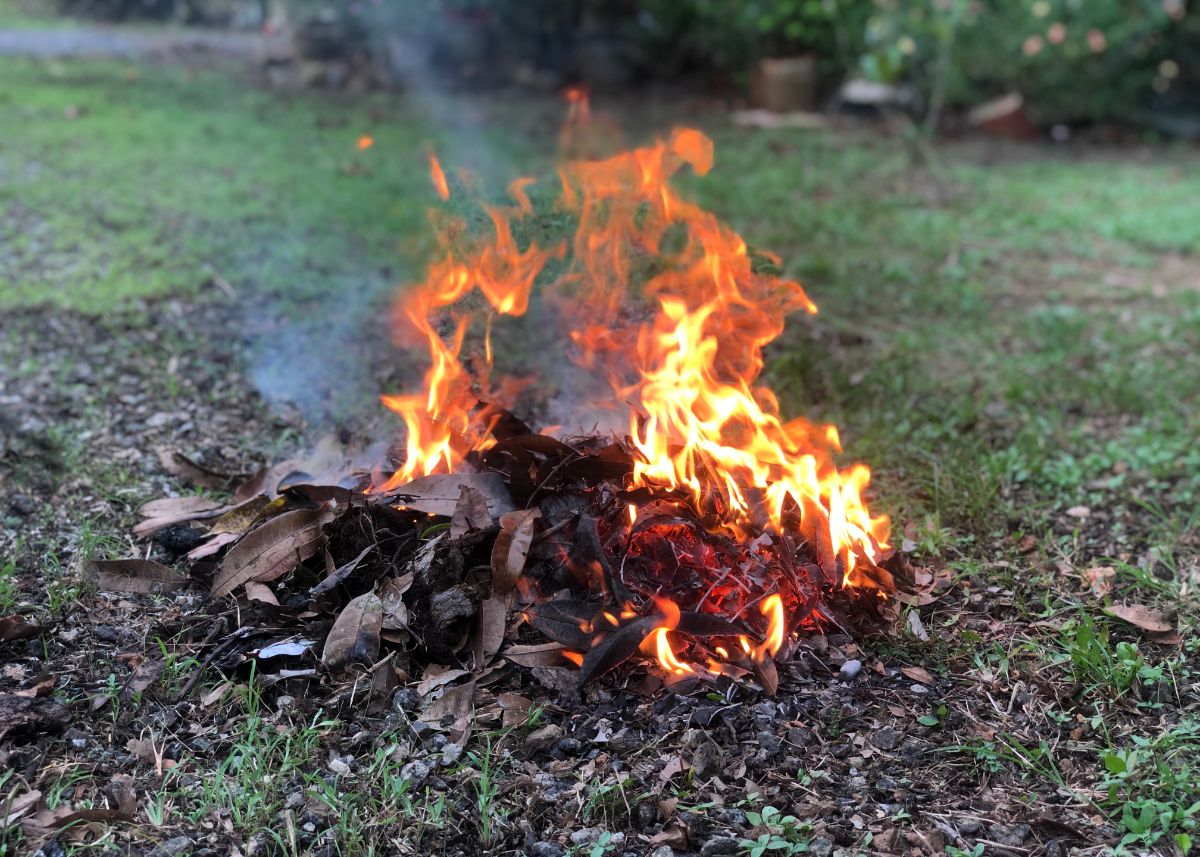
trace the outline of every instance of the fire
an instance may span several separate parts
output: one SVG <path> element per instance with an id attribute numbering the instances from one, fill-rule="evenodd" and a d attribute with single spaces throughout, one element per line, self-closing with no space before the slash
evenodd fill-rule
<path id="1" fill-rule="evenodd" d="M 559 209 L 577 224 L 570 240 L 552 248 L 516 241 L 513 226 L 533 211 L 524 178 L 510 185 L 511 206 L 485 207 L 492 235 L 465 248 L 444 237 L 445 255 L 431 266 L 424 282 L 402 293 L 393 314 L 398 342 L 427 349 L 431 360 L 421 394 L 382 397 L 384 404 L 402 417 L 407 428 L 405 461 L 377 490 L 391 490 L 416 477 L 455 470 L 469 451 L 487 449 L 494 441 L 474 415 L 480 401 L 502 402 L 513 379 L 492 380 L 491 326 L 495 317 L 524 315 L 536 282 L 544 299 L 574 321 L 567 332 L 572 360 L 611 383 L 610 409 L 629 404 L 628 439 L 636 454 L 631 488 L 646 487 L 684 497 L 700 516 L 736 537 L 768 531 L 801 538 L 813 547 L 822 567 L 842 588 L 875 586 L 859 569 L 873 565 L 887 546 L 888 518 L 871 515 L 863 498 L 871 473 L 865 465 L 837 466 L 841 445 L 836 427 L 782 418 L 775 394 L 757 382 L 764 365 L 763 349 L 781 334 L 788 314 L 818 312 L 800 284 L 763 270 L 780 264 L 776 257 L 749 249 L 744 239 L 710 213 L 677 195 L 669 179 L 684 166 L 703 176 L 713 165 L 713 143 L 699 131 L 679 128 L 665 140 L 600 161 L 570 161 L 559 170 Z M 743 644 L 756 660 L 775 655 L 787 633 L 784 600 L 774 593 L 759 603 L 768 628 L 760 645 Z M 674 674 L 692 670 L 671 649 L 669 621 L 646 638 L 664 669 Z M 583 122 L 589 114 L 585 95 L 571 93 L 571 123 Z M 439 161 L 430 156 L 431 177 L 442 200 L 450 193 Z M 482 329 L 483 349 L 466 345 Z M 637 508 L 629 506 L 629 527 L 637 521 Z M 549 281 L 548 262 L 561 259 Z M 483 301 L 463 300 L 477 290 Z"/>
<path id="2" fill-rule="evenodd" d="M 430 154 L 429 158 L 431 178 L 433 184 L 440 198 L 444 201 L 450 200 L 450 192 L 446 177 L 439 160 L 436 155 Z"/>
<path id="3" fill-rule="evenodd" d="M 374 145 L 374 140 L 372 136 L 368 135 L 361 135 L 357 141 L 357 147 L 359 151 L 364 151 L 370 148 Z"/>

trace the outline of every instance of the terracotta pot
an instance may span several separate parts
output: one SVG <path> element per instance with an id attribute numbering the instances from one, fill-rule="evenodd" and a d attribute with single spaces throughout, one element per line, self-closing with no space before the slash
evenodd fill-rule
<path id="1" fill-rule="evenodd" d="M 753 106 L 775 112 L 812 111 L 817 105 L 817 75 L 816 58 L 812 54 L 788 58 L 762 59 L 751 73 L 749 94 Z"/>

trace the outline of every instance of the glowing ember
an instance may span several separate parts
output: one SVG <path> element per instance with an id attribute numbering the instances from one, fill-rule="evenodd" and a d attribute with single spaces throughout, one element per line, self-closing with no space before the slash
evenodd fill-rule
<path id="1" fill-rule="evenodd" d="M 450 192 L 446 177 L 442 168 L 440 162 L 436 156 L 431 154 L 429 158 L 431 175 L 431 179 L 436 190 L 440 198 L 444 201 L 450 199 Z"/>
<path id="2" fill-rule="evenodd" d="M 363 151 L 371 148 L 374 144 L 373 137 L 366 135 L 358 137 L 357 144 L 358 151 Z"/>
<path id="3" fill-rule="evenodd" d="M 612 395 L 587 407 L 626 408 L 632 471 L 624 488 L 687 505 L 725 548 L 672 524 L 639 531 L 646 506 L 626 505 L 629 555 L 655 556 L 654 575 L 693 574 L 700 579 L 719 566 L 771 567 L 786 562 L 792 540 L 808 545 L 827 582 L 844 589 L 881 587 L 872 570 L 887 547 L 888 520 L 870 514 L 862 497 L 871 475 L 863 464 L 840 469 L 833 459 L 841 450 L 837 428 L 796 419 L 784 422 L 773 391 L 756 383 L 763 367 L 763 348 L 781 334 L 787 314 L 818 311 L 799 284 L 763 271 L 780 264 L 773 255 L 751 252 L 741 237 L 706 211 L 676 195 L 668 180 L 685 165 L 701 176 L 713 166 L 713 143 L 699 131 L 680 128 L 665 140 L 603 160 L 570 162 L 559 170 L 559 210 L 577 224 L 571 241 L 550 248 L 514 239 L 514 226 L 533 211 L 526 177 L 510 185 L 511 206 L 485 207 L 493 234 L 464 248 L 462 228 L 443 238 L 445 255 L 431 266 L 424 282 L 403 292 L 395 308 L 394 325 L 399 344 L 427 349 L 431 359 L 421 394 L 383 397 L 384 404 L 403 418 L 407 429 L 405 462 L 374 490 L 390 491 L 415 478 L 461 469 L 467 455 L 487 450 L 497 443 L 488 421 L 477 418 L 480 401 L 507 405 L 520 384 L 512 378 L 492 379 L 491 329 L 494 317 L 525 315 L 534 289 L 568 321 L 569 358 L 609 382 Z M 781 579 L 755 582 L 756 593 L 716 579 L 687 608 L 737 617 L 751 603 L 767 622 L 759 643 L 739 639 L 744 655 L 759 662 L 780 652 L 789 629 Z M 669 635 L 679 618 L 679 606 L 658 606 L 667 620 L 648 634 L 642 645 L 673 676 L 695 671 L 675 654 Z M 569 125 L 585 122 L 590 114 L 583 93 L 571 92 Z M 439 161 L 430 156 L 431 178 L 443 201 L 451 195 Z M 793 608 L 806 597 L 803 585 L 791 582 L 788 597 Z M 618 622 L 611 612 L 591 623 L 597 634 Z M 728 661 L 728 649 L 717 645 L 709 654 Z M 482 348 L 465 347 L 471 336 L 482 337 Z M 774 535 L 770 545 L 757 545 L 758 536 Z M 477 289 L 483 300 L 464 300 Z"/>

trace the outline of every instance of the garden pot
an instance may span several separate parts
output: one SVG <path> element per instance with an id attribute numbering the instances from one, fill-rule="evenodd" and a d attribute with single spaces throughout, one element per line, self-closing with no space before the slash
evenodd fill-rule
<path id="1" fill-rule="evenodd" d="M 817 105 L 817 65 L 815 55 L 805 55 L 789 58 L 773 58 L 761 60 L 751 73 L 749 93 L 751 102 L 754 106 L 775 112 L 812 111 Z"/>

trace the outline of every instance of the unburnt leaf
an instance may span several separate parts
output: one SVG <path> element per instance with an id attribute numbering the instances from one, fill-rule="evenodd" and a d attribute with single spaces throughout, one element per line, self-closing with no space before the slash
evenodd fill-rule
<path id="1" fill-rule="evenodd" d="M 4 642 L 27 639 L 35 636 L 41 632 L 43 626 L 36 621 L 30 621 L 20 614 L 13 614 L 0 617 L 0 642 Z"/>
<path id="2" fill-rule="evenodd" d="M 380 636 L 383 614 L 383 606 L 378 596 L 372 591 L 359 596 L 348 603 L 336 620 L 327 637 L 322 657 L 323 664 L 332 671 L 343 671 L 356 663 L 371 665 L 377 657 L 380 647 Z"/>
<path id="3" fill-rule="evenodd" d="M 109 591 L 152 594 L 174 591 L 184 586 L 189 581 L 186 576 L 156 561 L 136 558 L 115 560 L 89 560 L 86 566 L 89 572 L 96 578 L 99 589 Z"/>
<path id="4" fill-rule="evenodd" d="M 585 654 L 580 670 L 579 682 L 581 685 L 610 671 L 634 655 L 638 650 L 642 642 L 663 620 L 659 616 L 645 616 L 636 619 L 608 633 L 601 642 Z"/>
<path id="5" fill-rule="evenodd" d="M 556 642 L 548 642 L 539 644 L 524 644 L 512 645 L 506 648 L 500 653 L 502 657 L 522 666 L 531 667 L 551 667 L 561 665 L 564 659 L 563 652 L 566 648 L 563 644 Z"/>
<path id="6" fill-rule="evenodd" d="M 62 803 L 53 809 L 43 808 L 21 822 L 22 831 L 28 839 L 38 843 L 61 831 L 81 826 L 107 822 L 133 822 L 132 816 L 120 810 L 97 808 L 74 810 L 69 803 Z"/>
<path id="7" fill-rule="evenodd" d="M 450 531 L 450 538 L 456 538 L 472 530 L 482 530 L 491 528 L 494 524 L 494 519 L 489 511 L 486 497 L 477 489 L 469 485 L 460 485 L 460 496 L 452 517 Z"/>
<path id="8" fill-rule="evenodd" d="M 479 607 L 477 632 L 474 640 L 475 670 L 479 671 L 491 663 L 503 643 L 510 603 L 510 596 L 494 594 L 489 598 L 483 601 Z"/>
<path id="9" fill-rule="evenodd" d="M 33 790 L 15 797 L 0 805 L 0 812 L 6 813 L 0 816 L 0 828 L 8 827 L 33 810 L 41 799 L 42 791 Z"/>
<path id="10" fill-rule="evenodd" d="M 256 601 L 275 606 L 279 605 L 278 600 L 274 593 L 266 584 L 254 581 L 250 581 L 245 584 L 245 590 L 247 597 L 250 601 Z"/>
<path id="11" fill-rule="evenodd" d="M 161 657 L 145 659 L 134 671 L 120 692 L 120 699 L 128 701 L 143 694 L 157 679 L 165 667 L 165 659 Z"/>
<path id="12" fill-rule="evenodd" d="M 209 488 L 224 488 L 232 478 L 228 475 L 218 472 L 199 464 L 182 453 L 167 447 L 157 447 L 155 451 L 160 463 L 167 472 L 194 485 Z"/>
<path id="13" fill-rule="evenodd" d="M 348 562 L 336 568 L 324 579 L 310 590 L 310 595 L 317 596 L 330 591 L 345 581 L 353 572 L 366 555 L 377 548 L 377 544 L 370 544 L 356 556 Z"/>
<path id="14" fill-rule="evenodd" d="M 407 573 L 399 577 L 386 579 L 379 589 L 379 594 L 383 607 L 383 614 L 382 627 L 386 630 L 408 629 L 408 614 L 407 607 L 403 600 L 403 596 L 412 585 L 414 577 L 412 573 Z"/>
<path id="15" fill-rule="evenodd" d="M 193 521 L 216 518 L 232 507 L 206 498 L 196 497 L 182 497 L 180 498 L 165 498 L 148 502 L 139 509 L 139 514 L 146 518 L 133 528 L 133 533 L 138 536 L 146 536 L 171 525 Z"/>
<path id="16" fill-rule="evenodd" d="M 472 679 L 464 684 L 446 689 L 440 697 L 427 704 L 422 711 L 420 720 L 447 729 L 449 741 L 460 746 L 465 742 L 470 730 L 472 709 L 476 691 L 475 681 Z"/>
<path id="17" fill-rule="evenodd" d="M 246 535 L 226 554 L 213 581 L 212 596 L 219 597 L 230 595 L 238 586 L 252 580 L 264 582 L 278 578 L 318 551 L 326 543 L 322 527 L 337 515 L 332 507 L 324 506 L 314 510 L 297 510 L 285 513 L 268 521 Z"/>
<path id="18" fill-rule="evenodd" d="M 205 558 L 217 554 L 226 546 L 236 541 L 240 535 L 236 533 L 220 533 L 209 538 L 200 545 L 188 552 L 188 558 L 194 560 Z"/>
<path id="19" fill-rule="evenodd" d="M 1115 617 L 1146 631 L 1161 634 L 1174 630 L 1172 623 L 1167 620 L 1160 611 L 1140 604 L 1114 604 L 1105 611 Z"/>
<path id="20" fill-rule="evenodd" d="M 489 513 L 495 518 L 514 509 L 507 487 L 499 474 L 493 472 L 432 475 L 418 478 L 400 487 L 394 495 L 398 502 L 410 508 L 432 514 L 449 517 L 453 515 L 459 501 L 462 486 L 466 485 L 480 492 L 486 500 Z"/>
<path id="21" fill-rule="evenodd" d="M 258 495 L 235 505 L 215 520 L 211 527 L 210 532 L 214 534 L 230 533 L 239 534 L 245 531 L 262 516 L 273 501 L 263 495 Z"/>
<path id="22" fill-rule="evenodd" d="M 494 542 L 491 557 L 492 579 L 493 591 L 502 595 L 509 593 L 515 588 L 518 579 L 523 572 L 532 542 L 536 523 L 541 514 L 538 508 L 505 513 L 500 519 L 501 529 Z"/>

